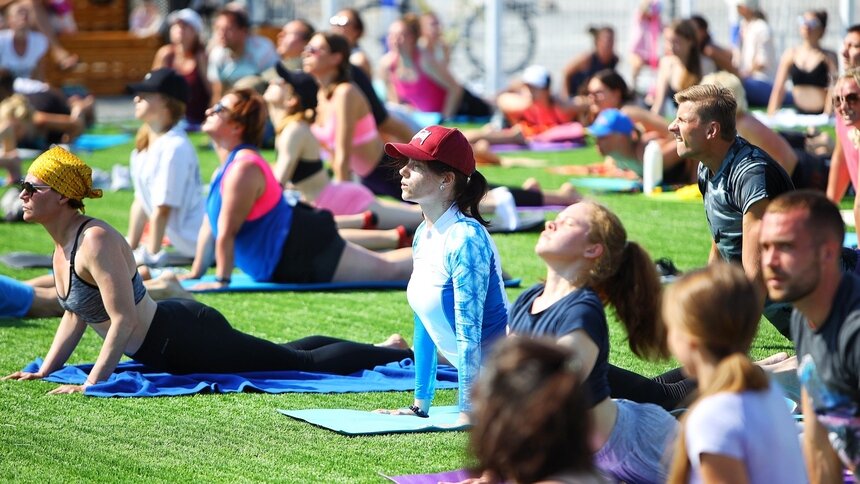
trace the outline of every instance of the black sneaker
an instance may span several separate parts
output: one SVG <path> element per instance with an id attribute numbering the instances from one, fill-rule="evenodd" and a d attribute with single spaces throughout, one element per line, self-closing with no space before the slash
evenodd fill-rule
<path id="1" fill-rule="evenodd" d="M 657 272 L 660 277 L 661 283 L 667 283 L 672 281 L 678 277 L 681 273 L 670 258 L 660 258 L 655 261 L 655 265 Z"/>

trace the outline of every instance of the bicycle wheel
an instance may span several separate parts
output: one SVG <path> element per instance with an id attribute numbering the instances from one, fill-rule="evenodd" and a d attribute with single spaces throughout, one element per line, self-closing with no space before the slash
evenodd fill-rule
<path id="1" fill-rule="evenodd" d="M 509 75 L 519 72 L 532 62 L 535 53 L 537 35 L 530 19 L 531 14 L 524 8 L 506 6 L 503 11 L 500 29 L 500 36 L 501 64 L 503 73 Z M 468 58 L 474 67 L 483 75 L 484 69 L 485 22 L 484 15 L 484 7 L 480 5 L 466 21 L 464 36 L 465 40 L 465 50 Z"/>
<path id="2" fill-rule="evenodd" d="M 387 51 L 387 34 L 389 25 L 399 18 L 407 6 L 402 0 L 371 0 L 356 8 L 361 16 L 364 26 L 364 33 L 359 45 L 369 58 L 378 61 Z"/>

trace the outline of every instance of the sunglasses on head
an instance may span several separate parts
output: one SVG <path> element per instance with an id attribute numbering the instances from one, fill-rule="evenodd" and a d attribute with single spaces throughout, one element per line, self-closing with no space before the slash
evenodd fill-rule
<path id="1" fill-rule="evenodd" d="M 41 189 L 51 189 L 50 185 L 38 185 L 22 180 L 19 183 L 19 187 L 20 191 L 25 193 L 29 196 L 33 196 L 36 193 Z"/>
<path id="2" fill-rule="evenodd" d="M 337 15 L 330 17 L 329 22 L 331 26 L 336 26 L 343 27 L 349 24 L 349 20 L 350 20 L 348 16 L 340 15 Z"/>

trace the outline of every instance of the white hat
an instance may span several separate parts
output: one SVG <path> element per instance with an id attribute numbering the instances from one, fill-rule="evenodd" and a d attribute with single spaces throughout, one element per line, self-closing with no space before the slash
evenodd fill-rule
<path id="1" fill-rule="evenodd" d="M 182 21 L 194 29 L 199 37 L 203 32 L 203 21 L 197 12 L 189 8 L 185 8 L 169 14 L 167 19 L 169 25 L 171 25 L 178 21 Z"/>
<path id="2" fill-rule="evenodd" d="M 535 88 L 542 89 L 548 88 L 550 83 L 550 73 L 545 67 L 538 65 L 532 65 L 523 70 L 522 79 L 524 83 Z"/>

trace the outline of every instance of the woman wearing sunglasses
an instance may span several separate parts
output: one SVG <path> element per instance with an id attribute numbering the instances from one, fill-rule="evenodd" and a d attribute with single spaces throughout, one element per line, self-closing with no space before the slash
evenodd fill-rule
<path id="1" fill-rule="evenodd" d="M 397 199 L 401 197 L 399 178 L 394 167 L 383 163 L 383 144 L 368 101 L 357 86 L 351 82 L 350 46 L 345 37 L 332 33 L 316 33 L 305 47 L 303 58 L 303 69 L 316 79 L 320 87 L 317 97 L 317 114 L 311 130 L 329 157 L 335 182 L 351 181 L 356 174 L 361 182 L 377 195 L 387 195 Z"/>
<path id="2" fill-rule="evenodd" d="M 772 116 L 785 104 L 793 104 L 797 112 L 803 114 L 818 114 L 831 111 L 828 95 L 830 79 L 838 73 L 838 61 L 835 52 L 821 47 L 821 41 L 825 33 L 828 15 L 826 10 L 812 10 L 804 12 L 798 19 L 799 30 L 802 41 L 800 45 L 788 49 L 783 53 L 777 70 L 773 89 L 770 96 L 767 112 Z M 792 83 L 791 96 L 787 95 L 785 84 L 790 79 Z"/>
<path id="3" fill-rule="evenodd" d="M 858 163 L 860 163 L 860 68 L 855 67 L 846 70 L 837 80 L 833 88 L 833 106 L 836 117 L 835 123 L 836 141 L 831 161 L 827 190 L 828 198 L 838 203 L 846 193 L 849 183 L 856 190 L 860 189 L 858 182 Z M 860 197 L 855 197 L 854 211 L 855 221 L 860 215 Z"/>
<path id="4" fill-rule="evenodd" d="M 217 282 L 203 283 L 200 288 L 215 288 L 229 285 L 234 265 L 258 281 L 291 282 L 295 283 L 370 280 L 407 280 L 412 268 L 411 249 L 394 250 L 383 254 L 372 252 L 345 241 L 339 236 L 331 213 L 315 209 L 300 202 L 292 202 L 283 196 L 281 187 L 268 164 L 257 151 L 263 133 L 266 116 L 266 108 L 262 97 L 248 88 L 229 92 L 208 111 L 202 130 L 210 136 L 221 163 L 211 183 L 203 222 L 198 235 L 197 253 L 189 277 L 201 277 L 209 266 L 209 241 L 213 239 Z"/>
<path id="5" fill-rule="evenodd" d="M 177 374 L 201 372 L 208 373 L 229 373 L 253 371 L 292 370 L 346 374 L 412 356 L 410 351 L 356 343 L 319 336 L 308 337 L 291 343 L 276 344 L 238 331 L 215 309 L 191 300 L 169 299 L 157 303 L 150 297 L 137 270 L 131 250 L 122 235 L 104 221 L 85 216 L 83 198 L 101 198 L 102 190 L 92 189 L 92 170 L 76 156 L 55 146 L 38 157 L 29 168 L 20 197 L 24 203 L 24 220 L 42 224 L 54 242 L 53 268 L 57 294 L 64 312 L 53 341 L 38 372 L 15 372 L 3 378 L 9 380 L 40 380 L 59 368 L 67 361 L 88 326 L 105 339 L 98 357 L 84 385 L 62 385 L 50 393 L 77 393 L 110 377 L 123 354 L 156 369 Z M 228 93 L 224 101 L 233 108 L 235 102 Z M 244 171 L 256 169 L 250 163 Z"/>

